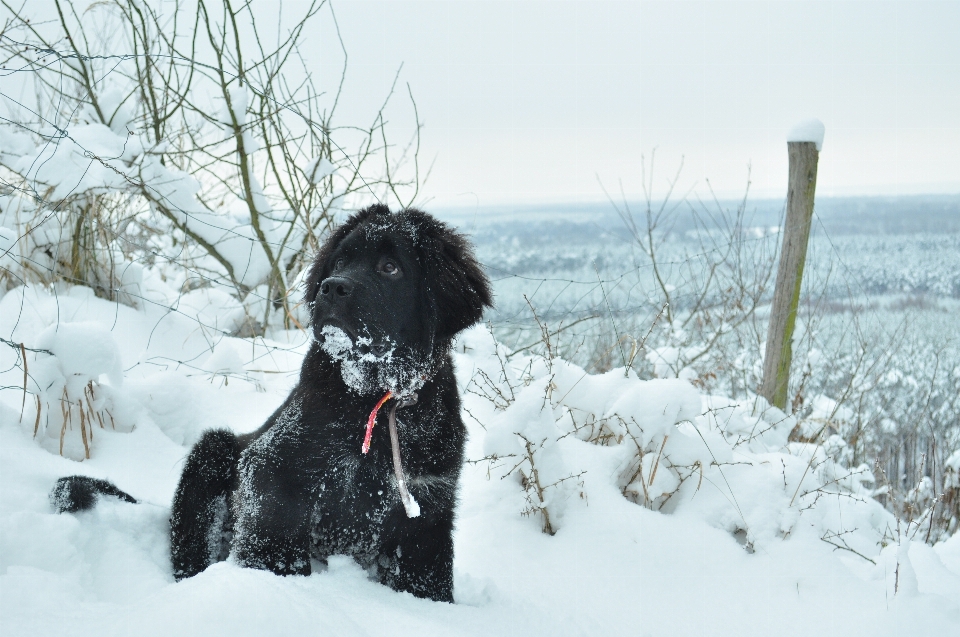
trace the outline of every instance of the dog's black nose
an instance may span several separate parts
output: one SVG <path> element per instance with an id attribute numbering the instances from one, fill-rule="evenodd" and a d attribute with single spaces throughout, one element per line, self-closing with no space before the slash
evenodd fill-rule
<path id="1" fill-rule="evenodd" d="M 320 294 L 329 297 L 336 296 L 343 297 L 348 296 L 352 293 L 354 284 L 351 280 L 344 277 L 330 277 L 321 282 L 320 288 Z"/>

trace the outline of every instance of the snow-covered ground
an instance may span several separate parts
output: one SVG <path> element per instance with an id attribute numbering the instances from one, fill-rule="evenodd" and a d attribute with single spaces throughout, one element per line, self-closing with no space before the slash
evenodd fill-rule
<path id="1" fill-rule="evenodd" d="M 260 635 L 269 634 L 394 635 L 950 635 L 960 629 L 960 535 L 930 548 L 869 497 L 875 486 L 868 467 L 846 468 L 840 443 L 819 447 L 786 441 L 795 421 L 771 410 L 699 394 L 683 380 L 640 381 L 617 370 L 594 376 L 564 361 L 509 354 L 482 325 L 462 335 L 456 357 L 470 439 L 463 477 L 455 542 L 455 605 L 426 601 L 380 586 L 348 558 L 332 559 L 328 568 L 307 577 L 281 577 L 224 562 L 191 579 L 175 584 L 169 564 L 168 509 L 186 451 L 206 427 L 253 430 L 273 411 L 295 381 L 307 338 L 299 331 L 274 333 L 271 340 L 224 337 L 216 321 L 233 321 L 229 303 L 201 289 L 176 306 L 159 282 L 144 281 L 146 302 L 138 309 L 100 300 L 87 288 L 15 289 L 0 298 L 0 335 L 55 354 L 27 352 L 30 393 L 24 395 L 18 349 L 0 344 L 0 629 L 0 635 Z M 55 515 L 47 498 L 56 477 L 78 473 L 107 478 L 143 501 L 137 506 L 104 499 L 92 512 Z M 555 535 L 545 534 L 545 510 Z"/>

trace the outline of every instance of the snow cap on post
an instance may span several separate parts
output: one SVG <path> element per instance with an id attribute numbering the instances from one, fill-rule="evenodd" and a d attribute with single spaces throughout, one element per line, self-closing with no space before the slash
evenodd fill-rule
<path id="1" fill-rule="evenodd" d="M 822 145 L 825 131 L 824 125 L 819 119 L 813 118 L 802 121 L 794 126 L 789 132 L 787 136 L 787 142 L 814 142 L 819 153 L 822 149 Z"/>

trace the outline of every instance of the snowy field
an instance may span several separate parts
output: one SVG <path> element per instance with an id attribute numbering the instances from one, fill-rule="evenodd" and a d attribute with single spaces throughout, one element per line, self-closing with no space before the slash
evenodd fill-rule
<path id="1" fill-rule="evenodd" d="M 39 398 L 24 394 L 16 348 L 0 347 L 0 469 L 0 634 L 13 635 L 260 635 L 269 634 L 392 635 L 948 635 L 960 628 L 960 534 L 931 548 L 919 540 L 917 528 L 905 528 L 870 497 L 876 486 L 868 467 L 844 467 L 829 444 L 819 447 L 786 441 L 795 421 L 774 410 L 700 394 L 684 380 L 639 380 L 618 370 L 595 376 L 561 360 L 509 354 L 482 325 L 461 336 L 456 357 L 470 439 L 457 520 L 454 605 L 426 601 L 379 586 L 348 558 L 332 559 L 328 569 L 306 577 L 281 577 L 222 563 L 191 579 L 175 584 L 169 564 L 168 515 L 182 460 L 201 431 L 212 426 L 247 432 L 262 423 L 294 384 L 307 337 L 297 331 L 273 333 L 267 340 L 228 338 L 217 328 L 232 311 L 228 301 L 199 289 L 181 298 L 147 273 L 141 310 L 100 300 L 88 288 L 14 289 L 0 298 L 0 335 L 52 353 L 26 353 Z M 47 495 L 57 477 L 78 473 L 109 479 L 143 501 L 138 506 L 105 500 L 92 512 L 66 516 L 53 513 Z M 80 410 L 61 402 L 63 394 L 87 398 Z M 531 486 L 530 461 L 537 466 L 541 493 Z M 543 533 L 547 515 L 554 535 Z"/>
<path id="2" fill-rule="evenodd" d="M 0 636 L 210 635 L 375 635 L 888 636 L 960 634 L 960 418 L 960 352 L 956 339 L 960 298 L 960 196 L 818 200 L 793 364 L 802 377 L 788 416 L 756 395 L 783 201 L 728 204 L 677 193 L 667 216 L 620 217 L 613 203 L 447 211 L 425 207 L 472 235 L 498 297 L 490 322 L 459 335 L 454 355 L 469 437 L 454 538 L 454 604 L 430 602 L 380 585 L 348 557 L 334 557 L 307 576 L 282 577 L 224 561 L 185 581 L 174 582 L 168 541 L 170 505 L 187 453 L 210 427 L 249 432 L 261 425 L 293 388 L 311 338 L 301 327 L 310 317 L 299 299 L 309 257 L 336 222 L 368 200 L 423 201 L 428 145 L 419 161 L 421 119 L 412 89 L 399 84 L 346 80 L 346 48 L 338 22 L 291 23 L 276 10 L 277 43 L 250 5 L 190 15 L 178 4 L 154 9 L 135 0 L 91 5 L 55 20 L 36 2 L 10 7 L 2 36 L 5 115 L 0 136 Z M 105 498 L 90 512 L 56 515 L 48 495 L 58 478 L 76 473 L 109 480 L 140 500 L 136 505 Z M 501 160 L 480 168 L 525 166 L 484 124 Z M 938 488 L 949 487 L 952 508 L 933 533 Z M 791 130 L 789 139 L 823 142 L 822 123 Z M 875 451 L 892 447 L 922 466 L 883 461 Z M 924 477 L 925 449 L 933 449 L 934 481 Z M 543 191 L 520 171 L 506 181 Z M 388 42 L 365 28 L 356 43 Z M 510 49 L 511 66 L 522 68 L 522 51 Z"/>
<path id="3" fill-rule="evenodd" d="M 650 262 L 610 203 L 589 205 L 524 206 L 470 210 L 443 211 L 446 217 L 472 234 L 480 257 L 494 281 L 498 302 L 493 319 L 499 324 L 510 323 L 529 309 L 522 296 L 526 294 L 541 316 L 560 318 L 569 314 L 582 316 L 608 306 L 617 315 L 642 314 L 648 322 L 651 304 L 655 315 L 659 303 L 650 303 L 652 276 Z M 897 296 L 923 300 L 931 310 L 940 301 L 960 301 L 960 197 L 942 197 L 878 200 L 863 198 L 818 200 L 805 269 L 805 296 L 824 294 L 829 300 L 868 307 L 896 303 Z M 733 238 L 728 231 L 718 231 L 717 242 L 707 242 L 707 251 L 698 240 L 699 230 L 681 203 L 656 230 L 658 259 L 667 277 L 679 288 L 689 283 L 684 265 L 708 263 L 712 252 L 721 252 Z M 783 202 L 764 200 L 747 203 L 743 221 L 747 248 L 762 247 L 775 252 L 781 239 L 778 231 Z M 642 203 L 632 202 L 630 209 L 641 228 L 644 221 Z M 735 209 L 739 202 L 721 202 L 725 209 Z"/>

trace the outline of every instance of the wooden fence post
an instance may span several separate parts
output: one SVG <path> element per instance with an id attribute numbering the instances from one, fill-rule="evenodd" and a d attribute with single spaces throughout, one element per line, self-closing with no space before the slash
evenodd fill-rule
<path id="1" fill-rule="evenodd" d="M 789 179 L 786 215 L 784 224 L 782 245 L 769 324 L 760 394 L 771 404 L 786 412 L 789 374 L 792 357 L 792 344 L 814 204 L 820 141 L 788 141 Z M 822 140 L 823 128 L 821 123 L 819 140 Z"/>

